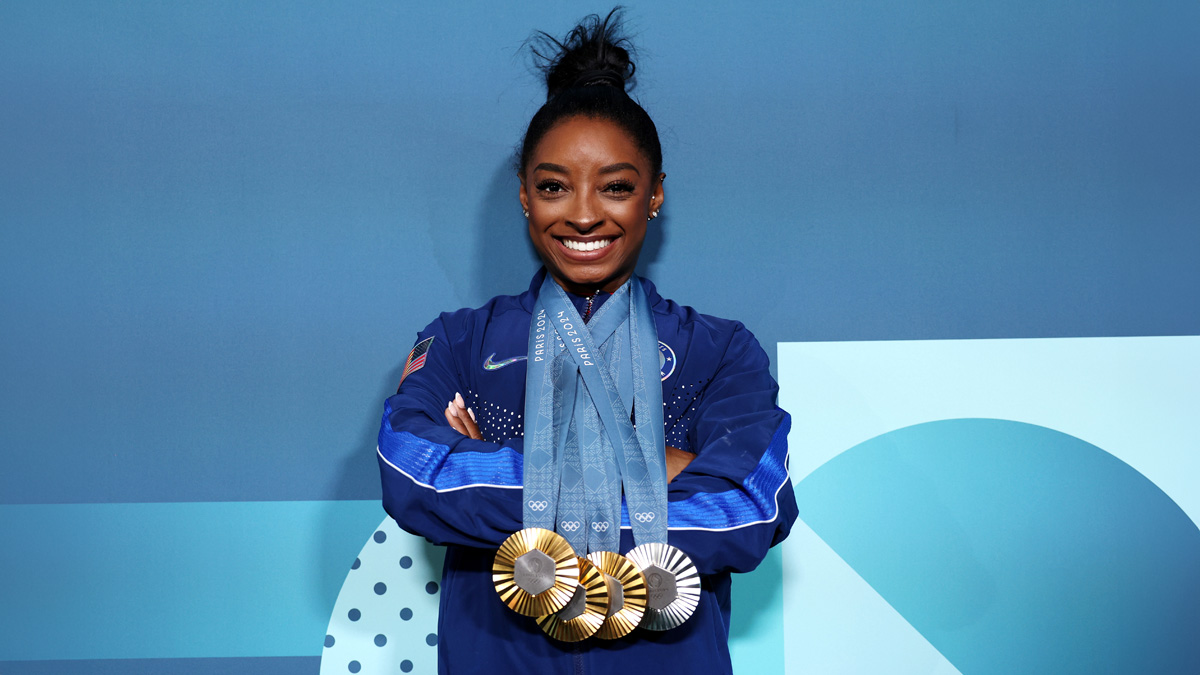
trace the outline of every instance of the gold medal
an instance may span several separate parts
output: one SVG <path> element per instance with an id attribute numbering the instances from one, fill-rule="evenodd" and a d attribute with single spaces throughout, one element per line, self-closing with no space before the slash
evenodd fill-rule
<path id="1" fill-rule="evenodd" d="M 642 620 L 647 600 L 647 590 L 644 577 L 637 565 L 617 552 L 599 551 L 588 555 L 587 559 L 595 565 L 603 575 L 608 588 L 609 604 L 606 618 L 595 635 L 602 639 L 615 639 L 625 636 L 634 630 Z"/>
<path id="2" fill-rule="evenodd" d="M 631 550 L 627 557 L 639 567 L 645 577 L 648 591 L 647 607 L 641 624 L 642 628 L 658 631 L 666 630 L 679 626 L 690 617 L 698 605 L 700 593 L 700 577 L 698 571 L 688 556 L 679 549 L 664 543 L 651 543 L 638 546 Z"/>
<path id="3" fill-rule="evenodd" d="M 560 535 L 542 528 L 526 528 L 513 534 L 502 543 L 493 561 L 493 584 L 502 601 L 511 609 L 523 615 L 536 617 L 554 613 L 565 607 L 572 597 L 579 580 L 580 567 L 571 545 Z"/>
<path id="4" fill-rule="evenodd" d="M 555 639 L 567 642 L 578 642 L 596 633 L 604 622 L 609 603 L 609 596 L 604 574 L 586 558 L 578 557 L 579 582 L 570 601 L 564 608 L 555 613 L 537 618 L 537 623 L 545 633 Z"/>

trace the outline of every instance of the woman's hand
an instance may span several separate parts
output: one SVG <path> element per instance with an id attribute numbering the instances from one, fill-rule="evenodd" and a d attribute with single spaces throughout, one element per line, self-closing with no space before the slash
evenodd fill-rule
<path id="1" fill-rule="evenodd" d="M 473 439 L 482 440 L 475 415 L 471 409 L 466 407 L 460 393 L 456 393 L 454 400 L 450 401 L 444 411 L 445 417 L 450 426 L 460 433 Z M 671 446 L 666 446 L 665 450 L 666 470 L 668 482 L 672 480 L 688 466 L 695 456 L 692 454 Z"/>
<path id="2" fill-rule="evenodd" d="M 462 434 L 476 440 L 482 440 L 482 436 L 479 430 L 475 415 L 471 409 L 466 407 L 463 399 L 457 391 L 454 400 L 449 402 L 444 414 L 451 427 Z"/>
<path id="3" fill-rule="evenodd" d="M 665 458 L 667 478 L 669 483 L 685 469 L 690 463 L 694 459 L 695 455 L 671 446 L 666 446 L 665 451 Z"/>

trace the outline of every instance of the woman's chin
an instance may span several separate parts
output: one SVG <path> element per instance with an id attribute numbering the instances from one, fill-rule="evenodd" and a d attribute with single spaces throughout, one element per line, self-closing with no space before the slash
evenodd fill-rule
<path id="1" fill-rule="evenodd" d="M 560 267 L 553 271 L 552 275 L 559 284 L 569 291 L 580 295 L 592 293 L 598 289 L 611 291 L 620 286 L 628 276 L 620 274 L 611 270 L 602 270 L 583 268 L 577 266 L 565 267 Z"/>

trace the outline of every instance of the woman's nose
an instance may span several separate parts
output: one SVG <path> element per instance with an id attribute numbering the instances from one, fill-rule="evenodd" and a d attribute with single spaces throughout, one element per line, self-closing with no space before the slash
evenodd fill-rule
<path id="1" fill-rule="evenodd" d="M 576 194 L 575 199 L 572 200 L 571 209 L 568 215 L 567 223 L 581 233 L 589 231 L 599 225 L 603 220 L 596 196 L 589 191 L 583 191 Z"/>

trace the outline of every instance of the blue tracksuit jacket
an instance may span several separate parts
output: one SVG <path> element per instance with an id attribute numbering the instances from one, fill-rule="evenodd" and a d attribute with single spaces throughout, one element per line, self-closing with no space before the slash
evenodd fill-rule
<path id="1" fill-rule="evenodd" d="M 651 283 L 645 281 L 660 341 L 666 444 L 694 454 L 696 459 L 668 485 L 669 543 L 688 553 L 702 575 L 702 597 L 696 613 L 682 626 L 662 633 L 639 629 L 617 641 L 590 640 L 575 644 L 558 642 L 543 634 L 532 619 L 518 615 L 504 606 L 493 589 L 490 566 L 499 543 L 522 526 L 522 429 L 526 370 L 524 361 L 533 304 L 546 271 L 541 270 L 523 295 L 496 297 L 482 307 L 443 314 L 419 334 L 419 342 L 431 338 L 421 366 L 406 376 L 396 395 L 386 401 L 378 451 L 385 509 L 405 530 L 448 547 L 442 581 L 438 647 L 440 673 L 607 674 L 684 672 L 694 675 L 731 672 L 728 644 L 731 573 L 754 570 L 771 546 L 785 538 L 798 512 L 786 468 L 789 416 L 774 405 L 778 387 L 768 371 L 768 356 L 741 323 L 705 316 L 659 296 Z M 443 410 L 458 391 L 473 408 L 484 440 L 472 440 L 456 432 L 444 421 Z M 627 515 L 623 513 L 621 553 L 634 545 Z"/>

